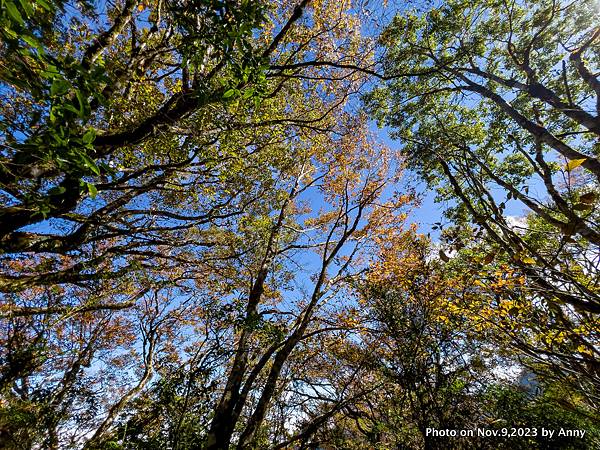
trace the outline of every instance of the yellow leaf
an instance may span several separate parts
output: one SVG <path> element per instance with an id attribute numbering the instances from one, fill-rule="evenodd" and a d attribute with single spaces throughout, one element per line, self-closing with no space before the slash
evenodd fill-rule
<path id="1" fill-rule="evenodd" d="M 593 355 L 593 353 L 590 349 L 583 345 L 579 345 L 576 350 L 580 353 L 584 354 Z"/>
<path id="2" fill-rule="evenodd" d="M 530 257 L 525 257 L 521 259 L 522 262 L 526 264 L 535 264 L 536 262 L 536 260 L 534 258 Z"/>
<path id="3" fill-rule="evenodd" d="M 588 158 L 584 158 L 582 159 L 574 159 L 569 161 L 566 165 L 566 170 L 569 171 L 570 171 L 578 167 L 584 163 L 587 159 Z"/>

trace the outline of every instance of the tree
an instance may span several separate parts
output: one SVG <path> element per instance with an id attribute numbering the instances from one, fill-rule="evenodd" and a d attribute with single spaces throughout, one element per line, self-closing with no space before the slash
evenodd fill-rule
<path id="1" fill-rule="evenodd" d="M 358 399 L 344 408 L 337 414 L 329 428 L 324 428 L 317 433 L 318 443 L 336 448 L 446 448 L 450 445 L 459 445 L 461 441 L 431 435 L 427 429 L 464 429 L 476 426 L 480 407 L 477 396 L 493 378 L 491 370 L 495 363 L 495 357 L 490 347 L 470 331 L 470 323 L 461 315 L 448 308 L 449 298 L 460 295 L 459 287 L 453 285 L 443 265 L 432 256 L 432 248 L 428 239 L 410 230 L 403 240 L 385 238 L 378 241 L 379 253 L 367 274 L 358 285 L 360 312 L 357 317 L 356 336 L 346 338 L 345 351 L 340 351 L 342 364 L 354 367 L 360 360 L 367 368 L 362 377 L 376 387 L 375 391 Z M 362 355 L 359 360 L 352 355 Z"/>
<path id="2" fill-rule="evenodd" d="M 318 77 L 303 78 L 284 66 L 324 52 L 358 58 L 364 45 L 355 16 L 336 2 L 263 4 L 255 2 L 202 1 L 176 5 L 160 1 L 149 4 L 110 4 L 106 14 L 83 3 L 10 3 L 3 11 L 3 123 L 1 243 L 2 249 L 2 350 L 3 443 L 7 445 L 94 446 L 106 441 L 126 408 L 162 375 L 165 386 L 176 383 L 179 372 L 170 369 L 184 362 L 191 371 L 204 354 L 188 360 L 183 349 L 207 342 L 225 371 L 239 330 L 244 330 L 243 303 L 254 267 L 268 245 L 273 209 L 280 210 L 290 182 L 290 167 L 306 156 L 306 147 L 313 146 L 325 165 L 333 134 L 348 134 L 346 124 L 336 121 L 343 113 L 350 95 L 364 83 L 364 76 L 349 70 L 321 71 Z M 302 336 L 297 333 L 278 358 L 285 361 Z M 206 320 L 208 336 L 189 331 Z M 257 316 L 258 302 L 249 306 L 251 323 Z M 255 416 L 253 428 L 259 427 L 264 410 Z M 313 322 L 313 315 L 306 314 L 303 329 Z M 263 410 L 274 394 L 264 393 Z"/>
<path id="3" fill-rule="evenodd" d="M 596 402 L 598 383 L 598 328 L 597 255 L 598 242 L 597 197 L 599 171 L 597 157 L 599 86 L 594 67 L 598 59 L 597 7 L 590 1 L 573 3 L 558 1 L 529 2 L 449 1 L 425 11 L 398 15 L 379 38 L 386 52 L 383 62 L 388 83 L 368 96 L 371 111 L 403 140 L 409 165 L 439 191 L 439 198 L 453 202 L 446 215 L 460 228 L 447 231 L 448 242 L 471 260 L 472 282 L 479 279 L 479 290 L 486 289 L 498 314 L 507 317 L 501 308 L 503 294 L 529 311 L 510 332 L 514 344 L 558 375 L 576 383 L 583 379 L 591 401 Z M 515 223 L 508 214 L 520 207 L 528 209 L 526 223 Z M 520 283 L 484 283 L 488 275 L 495 280 L 513 278 Z"/>
<path id="4" fill-rule="evenodd" d="M 90 247 L 126 240 L 128 252 L 145 252 L 150 244 L 173 246 L 184 230 L 214 223 L 236 214 L 253 197 L 245 195 L 239 180 L 250 153 L 259 149 L 289 126 L 328 127 L 322 119 L 342 104 L 361 81 L 346 70 L 328 101 L 306 101 L 322 84 L 319 79 L 304 81 L 272 64 L 298 61 L 335 45 L 340 53 L 352 46 L 353 55 L 361 51 L 361 38 L 348 16 L 332 16 L 331 5 L 325 4 L 306 15 L 307 2 L 284 4 L 277 8 L 254 2 L 193 1 L 182 6 L 160 1 L 151 4 L 128 2 L 111 7 L 105 16 L 86 4 L 23 3 L 7 9 L 2 52 L 7 62 L 3 71 L 3 130 L 2 179 L 4 212 L 0 211 L 3 253 L 16 260 L 32 254 L 42 261 L 28 261 L 29 272 L 5 266 L 0 285 L 2 292 L 17 292 L 25 286 L 84 282 L 103 277 L 117 277 L 133 267 L 99 271 L 89 270 L 116 255 L 90 255 Z M 303 106 L 285 110 L 280 99 L 300 86 L 307 90 Z M 82 257 L 65 268 L 53 270 L 46 265 L 74 254 Z M 240 190 L 209 188 L 217 177 L 225 177 Z M 186 188 L 203 197 L 201 202 L 180 204 Z M 322 28 L 346 30 L 342 33 L 314 40 Z M 300 22 L 304 13 L 306 20 L 320 20 L 312 35 Z M 157 202 L 158 193 L 168 202 L 152 211 L 147 205 Z M 276 102 L 280 115 L 268 113 Z M 256 128 L 269 127 L 259 139 Z M 152 224 L 140 225 L 149 216 Z M 246 141 L 238 144 L 235 136 Z"/>
<path id="5" fill-rule="evenodd" d="M 312 445 L 324 448 L 478 449 L 519 448 L 593 448 L 598 438 L 597 419 L 590 408 L 564 384 L 538 381 L 534 390 L 527 384 L 506 377 L 507 361 L 493 336 L 498 331 L 487 321 L 482 330 L 472 318 L 473 310 L 467 314 L 457 306 L 461 299 L 474 295 L 468 283 L 457 282 L 456 268 L 443 263 L 437 256 L 437 250 L 425 237 L 409 232 L 404 240 L 384 239 L 377 259 L 357 286 L 359 306 L 355 319 L 356 324 L 341 345 L 326 347 L 337 364 L 326 368 L 323 385 L 346 386 L 337 384 L 336 375 L 360 370 L 361 381 L 370 385 L 374 390 L 356 397 L 337 412 L 326 425 L 321 427 L 310 441 Z M 554 435 L 552 439 L 543 436 L 541 430 L 569 428 L 587 430 L 585 439 Z M 473 437 L 438 436 L 431 430 L 473 430 Z M 477 434 L 476 429 L 497 432 L 497 436 L 482 437 Z M 523 430 L 520 435 L 506 436 L 519 426 Z M 525 435 L 525 429 L 534 430 Z"/>
<path id="6" fill-rule="evenodd" d="M 410 196 L 396 196 L 385 200 L 384 193 L 390 180 L 390 170 L 382 148 L 371 143 L 364 121 L 349 120 L 341 137 L 324 142 L 322 136 L 316 136 L 317 141 L 306 145 L 296 142 L 294 159 L 278 175 L 277 193 L 271 203 L 256 204 L 246 212 L 235 232 L 241 253 L 237 261 L 227 261 L 227 269 L 213 274 L 207 285 L 205 295 L 214 297 L 219 309 L 230 312 L 222 334 L 224 353 L 216 378 L 218 396 L 212 407 L 210 427 L 196 435 L 194 448 L 254 448 L 266 445 L 283 448 L 307 437 L 313 425 L 305 423 L 296 433 L 290 418 L 301 415 L 303 402 L 288 404 L 290 397 L 298 396 L 310 399 L 321 374 L 311 370 L 319 356 L 319 339 L 348 326 L 328 319 L 329 314 L 343 307 L 339 294 L 346 282 L 362 271 L 374 236 L 379 236 L 401 223 L 400 210 L 411 200 Z M 273 426 L 273 405 L 283 400 L 285 427 Z M 341 398 L 320 398 L 319 404 L 335 410 L 347 400 L 341 391 Z M 216 291 L 213 286 L 227 286 L 227 292 Z M 319 205 L 320 210 L 313 210 L 307 202 Z M 118 432 L 107 439 L 119 440 Z M 135 414 L 132 422 L 140 423 Z M 315 418 L 317 424 L 325 418 Z M 195 367 L 187 369 L 194 374 Z M 182 368 L 188 363 L 183 359 Z"/>
<path id="7" fill-rule="evenodd" d="M 0 446 L 15 449 L 173 448 L 178 449 L 364 447 L 444 448 L 449 442 L 430 437 L 427 428 L 538 422 L 544 416 L 593 429 L 591 414 L 599 393 L 597 266 L 597 86 L 595 73 L 599 34 L 592 20 L 569 3 L 450 0 L 423 13 L 401 13 L 380 37 L 381 53 L 376 52 L 365 2 L 203 0 L 90 3 L 55 0 L 4 0 L 0 14 L 0 97 Z M 451 203 L 439 248 L 404 224 L 415 197 L 397 183 L 406 163 Z M 365 98 L 372 114 L 394 127 L 405 143 L 400 156 L 376 141 L 354 95 L 371 86 L 370 75 L 388 81 Z M 531 398 L 509 385 L 495 389 L 493 367 L 506 360 L 528 366 L 540 380 L 544 398 Z M 453 440 L 457 447 L 498 448 L 504 440 Z M 518 227 L 506 213 L 518 201 L 530 209 Z M 381 56 L 385 73 L 376 73 L 375 56 Z M 558 392 L 569 394 L 556 408 Z"/>
<path id="8" fill-rule="evenodd" d="M 541 395 L 532 397 L 522 386 L 509 385 L 491 385 L 480 399 L 487 404 L 486 415 L 495 418 L 494 428 L 501 430 L 504 427 L 531 427 L 540 429 L 579 429 L 586 430 L 586 435 L 582 438 L 574 438 L 570 436 L 560 436 L 558 432 L 551 439 L 541 436 L 541 431 L 534 436 L 528 436 L 494 439 L 494 448 L 519 449 L 537 448 L 542 449 L 587 449 L 598 445 L 598 427 L 593 418 L 590 420 L 585 411 L 572 410 L 560 406 L 560 397 L 555 399 L 557 385 L 544 386 L 548 390 Z"/>

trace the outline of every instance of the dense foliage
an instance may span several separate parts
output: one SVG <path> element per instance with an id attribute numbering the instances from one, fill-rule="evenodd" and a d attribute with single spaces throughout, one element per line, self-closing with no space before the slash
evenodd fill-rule
<path id="1" fill-rule="evenodd" d="M 598 290 L 598 167 L 600 127 L 600 86 L 596 74 L 600 47 L 598 21 L 600 12 L 596 1 L 565 2 L 555 1 L 509 2 L 505 1 L 449 1 L 420 15 L 398 15 L 380 37 L 387 51 L 383 63 L 390 82 L 369 94 L 369 104 L 378 118 L 393 128 L 395 134 L 403 139 L 409 164 L 438 192 L 439 198 L 453 202 L 446 214 L 450 222 L 443 233 L 449 248 L 462 254 L 456 270 L 473 273 L 470 281 L 490 295 L 464 307 L 501 326 L 513 344 L 534 364 L 542 365 L 555 376 L 578 385 L 588 385 L 584 390 L 594 405 L 598 400 L 600 376 L 598 361 L 598 316 L 600 309 Z"/>
<path id="2" fill-rule="evenodd" d="M 593 0 L 453 0 L 371 4 L 366 0 L 157 0 L 100 2 L 51 0 L 1 0 L 0 21 L 0 448 L 15 449 L 420 449 L 588 449 L 600 447 L 600 335 L 598 185 L 600 170 L 600 6 Z M 404 180 L 407 172 L 445 203 L 445 217 L 421 234 L 409 215 L 419 207 L 419 193 Z M 581 431 L 578 436 L 435 436 L 431 429 L 504 431 L 513 428 Z M 389 149 L 374 130 L 372 118 L 387 126 L 399 143 Z"/>

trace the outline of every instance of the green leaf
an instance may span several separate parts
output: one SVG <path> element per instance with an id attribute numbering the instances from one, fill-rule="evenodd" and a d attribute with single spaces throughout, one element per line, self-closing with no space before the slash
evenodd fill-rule
<path id="1" fill-rule="evenodd" d="M 10 17 L 21 25 L 24 25 L 24 21 L 21 15 L 16 6 L 13 2 L 9 1 L 5 2 L 6 9 Z"/>
<path id="2" fill-rule="evenodd" d="M 79 116 L 80 112 L 80 111 L 71 104 L 67 103 L 68 104 L 63 105 L 63 108 Z"/>
<path id="3" fill-rule="evenodd" d="M 104 162 L 99 162 L 98 166 L 101 168 L 104 173 L 112 175 L 115 175 L 116 172 L 115 169 L 108 164 Z"/>
<path id="4" fill-rule="evenodd" d="M 56 66 L 49 64 L 46 67 L 40 74 L 43 78 L 51 79 L 55 78 L 58 74 L 58 70 Z"/>
<path id="5" fill-rule="evenodd" d="M 42 7 L 48 11 L 52 11 L 53 9 L 53 8 L 49 3 L 44 0 L 35 0 L 37 4 L 38 4 Z"/>
<path id="6" fill-rule="evenodd" d="M 94 140 L 96 136 L 96 134 L 94 130 L 92 129 L 88 129 L 90 130 L 86 131 L 82 138 L 82 142 L 85 144 L 91 144 Z"/>
<path id="7" fill-rule="evenodd" d="M 49 206 L 44 204 L 45 205 L 40 205 L 39 209 L 32 215 L 32 217 L 36 217 L 41 215 L 44 218 L 42 219 L 46 219 L 51 210 Z"/>
<path id="8" fill-rule="evenodd" d="M 79 104 L 79 115 L 81 118 L 85 118 L 86 114 L 86 108 L 88 104 L 87 100 L 81 92 L 80 90 L 76 90 L 76 96 L 78 100 Z"/>
<path id="9" fill-rule="evenodd" d="M 104 106 L 107 104 L 107 100 L 101 92 L 95 92 L 91 94 L 93 95 L 93 97 L 97 100 L 99 104 Z"/>
<path id="10" fill-rule="evenodd" d="M 40 49 L 41 45 L 39 41 L 34 37 L 30 35 L 22 35 L 21 37 L 23 40 L 24 41 L 31 46 L 37 49 Z"/>
<path id="11" fill-rule="evenodd" d="M 223 94 L 223 98 L 226 99 L 231 97 L 235 95 L 236 91 L 235 89 L 229 89 Z"/>
<path id="12" fill-rule="evenodd" d="M 585 203 L 577 203 L 573 205 L 573 210 L 578 211 L 587 211 L 593 208 L 593 204 Z"/>
<path id="13" fill-rule="evenodd" d="M 48 194 L 53 195 L 60 195 L 66 192 L 66 188 L 63 186 L 57 186 L 50 189 L 49 188 Z"/>
<path id="14" fill-rule="evenodd" d="M 61 78 L 55 78 L 52 83 L 50 90 L 50 95 L 53 96 L 58 96 L 63 95 L 67 93 L 71 85 L 68 81 Z"/>
<path id="15" fill-rule="evenodd" d="M 84 165 L 91 170 L 94 174 L 99 175 L 100 175 L 100 171 L 97 165 L 96 164 L 89 156 L 82 152 L 83 153 L 80 153 L 81 158 L 84 162 Z"/>
<path id="16" fill-rule="evenodd" d="M 93 199 L 97 196 L 98 192 L 98 191 L 95 185 L 91 183 L 85 183 L 87 184 L 87 188 L 91 198 Z"/>
<path id="17" fill-rule="evenodd" d="M 25 13 L 25 14 L 28 18 L 33 17 L 34 13 L 33 9 L 31 5 L 28 0 L 19 0 L 19 2 L 21 5 Z"/>
<path id="18" fill-rule="evenodd" d="M 11 38 L 16 39 L 17 37 L 17 33 L 13 30 L 9 28 L 5 27 L 4 26 L 3 32 Z M 14 81 L 13 82 L 14 84 Z"/>

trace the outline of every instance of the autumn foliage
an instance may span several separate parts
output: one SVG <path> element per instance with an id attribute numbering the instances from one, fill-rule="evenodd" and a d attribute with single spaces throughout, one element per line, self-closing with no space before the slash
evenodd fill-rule
<path id="1" fill-rule="evenodd" d="M 597 448 L 600 444 L 600 357 L 599 237 L 600 35 L 598 2 L 457 0 L 404 2 L 305 0 L 159 0 L 100 2 L 57 0 L 3 0 L 0 15 L 0 447 L 10 449 L 408 449 Z M 430 429 L 508 429 L 512 427 L 586 430 L 584 437 L 507 436 L 450 438 L 431 436 Z M 421 206 L 434 198 L 444 209 L 441 217 Z"/>

